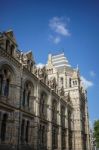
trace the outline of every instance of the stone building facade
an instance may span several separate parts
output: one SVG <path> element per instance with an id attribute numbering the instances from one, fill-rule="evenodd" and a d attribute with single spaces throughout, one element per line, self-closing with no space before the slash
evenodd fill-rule
<path id="1" fill-rule="evenodd" d="M 80 75 L 78 69 L 73 69 L 69 64 L 66 58 L 63 53 L 58 55 L 49 55 L 47 64 L 42 68 L 38 68 L 36 65 L 31 51 L 23 53 L 18 50 L 18 46 L 14 36 L 13 31 L 10 30 L 6 32 L 0 33 L 0 149 L 3 150 L 51 150 L 90 150 L 89 123 L 88 113 L 87 100 L 86 92 L 81 84 Z"/>

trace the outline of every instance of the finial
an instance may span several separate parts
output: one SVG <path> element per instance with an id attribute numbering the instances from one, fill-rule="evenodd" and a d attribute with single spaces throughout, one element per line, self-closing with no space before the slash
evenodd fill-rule
<path id="1" fill-rule="evenodd" d="M 76 68 L 78 72 L 79 68 L 79 65 L 77 63 L 77 68 Z"/>

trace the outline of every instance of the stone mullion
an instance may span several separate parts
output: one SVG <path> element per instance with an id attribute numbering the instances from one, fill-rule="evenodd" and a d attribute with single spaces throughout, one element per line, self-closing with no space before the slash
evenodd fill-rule
<path id="1" fill-rule="evenodd" d="M 33 136 L 34 143 L 33 141 L 34 149 L 36 150 L 38 146 L 39 142 L 38 135 L 39 137 L 39 126 L 40 120 L 38 116 L 40 116 L 40 112 L 39 107 L 40 109 L 39 105 L 40 107 L 40 81 L 38 80 L 36 87 L 36 89 L 34 94 L 36 98 L 35 97 L 34 103 L 35 107 L 34 108 L 35 115 L 36 115 L 34 119 L 34 123 L 33 130 L 34 138 Z"/>

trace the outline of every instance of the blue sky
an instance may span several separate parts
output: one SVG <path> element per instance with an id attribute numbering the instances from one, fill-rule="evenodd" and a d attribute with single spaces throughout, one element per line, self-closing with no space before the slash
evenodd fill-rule
<path id="1" fill-rule="evenodd" d="M 73 67 L 79 66 L 81 74 L 88 88 L 88 97 L 89 111 L 90 119 L 92 122 L 96 119 L 99 119 L 99 61 L 99 1 L 97 0 L 40 0 L 0 0 L 0 30 L 5 31 L 9 29 L 13 29 L 20 49 L 24 51 L 33 50 L 34 57 L 37 63 L 46 63 L 47 59 L 48 53 L 56 54 L 64 51 L 65 55 L 68 59 L 70 63 Z"/>

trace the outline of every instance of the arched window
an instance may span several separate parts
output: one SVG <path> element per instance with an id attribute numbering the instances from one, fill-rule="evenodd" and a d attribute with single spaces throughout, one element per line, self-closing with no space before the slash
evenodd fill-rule
<path id="1" fill-rule="evenodd" d="M 12 92 L 12 83 L 11 85 L 12 81 L 14 83 L 13 81 L 15 81 L 14 78 L 14 73 L 12 69 L 11 69 L 9 65 L 5 64 L 1 66 L 0 71 L 0 95 L 3 96 L 10 97 L 12 93 L 11 90 Z"/>
<path id="2" fill-rule="evenodd" d="M 0 80 L 0 95 L 8 97 L 6 96 L 9 96 L 9 89 L 10 83 L 11 73 L 6 67 L 5 69 L 1 69 Z"/>
<path id="3" fill-rule="evenodd" d="M 73 82 L 73 86 L 74 84 L 76 87 L 77 83 L 77 80 L 74 80 Z"/>
<path id="4" fill-rule="evenodd" d="M 31 90 L 34 90 L 32 84 L 31 83 L 27 81 L 24 86 L 23 93 L 23 97 L 22 106 L 25 106 L 30 107 L 30 102 L 32 95 L 30 94 L 34 94 L 34 91 Z"/>
<path id="5" fill-rule="evenodd" d="M 6 135 L 6 128 L 8 116 L 7 114 L 4 114 L 3 117 L 1 124 L 1 140 L 2 142 L 5 141 Z"/>

